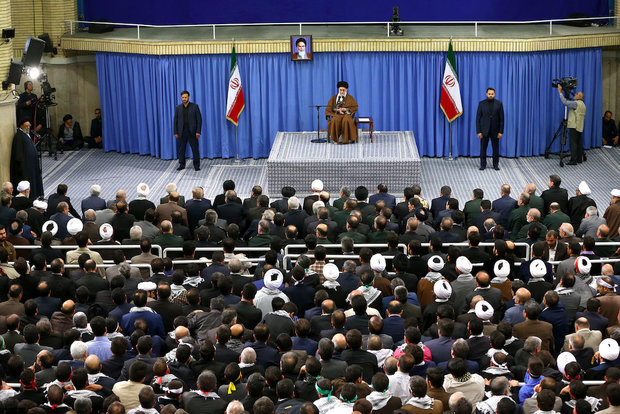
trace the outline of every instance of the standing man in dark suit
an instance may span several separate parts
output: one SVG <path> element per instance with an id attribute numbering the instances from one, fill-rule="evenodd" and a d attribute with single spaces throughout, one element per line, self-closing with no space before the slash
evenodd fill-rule
<path id="1" fill-rule="evenodd" d="M 504 112 L 502 102 L 495 99 L 495 90 L 489 87 L 486 92 L 487 99 L 480 102 L 477 110 L 476 121 L 476 129 L 478 137 L 481 139 L 480 154 L 481 161 L 479 169 L 483 171 L 486 167 L 486 155 L 489 139 L 491 140 L 493 157 L 493 165 L 495 170 L 499 170 L 499 139 L 503 136 L 504 124 Z"/>
<path id="2" fill-rule="evenodd" d="M 200 159 L 198 138 L 201 134 L 202 120 L 200 110 L 197 104 L 189 102 L 190 95 L 188 91 L 182 91 L 181 96 L 182 104 L 176 106 L 174 118 L 174 135 L 177 140 L 177 152 L 179 163 L 177 170 L 183 170 L 185 167 L 185 151 L 188 141 L 192 150 L 193 160 L 193 166 L 196 171 L 200 171 Z"/>

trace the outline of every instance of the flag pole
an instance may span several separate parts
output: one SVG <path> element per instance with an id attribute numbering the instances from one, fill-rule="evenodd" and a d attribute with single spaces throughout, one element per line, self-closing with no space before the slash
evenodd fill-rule
<path id="1" fill-rule="evenodd" d="M 449 122 L 449 154 L 446 160 L 449 161 L 454 161 L 454 158 L 453 158 L 451 149 L 452 145 L 452 122 Z"/>
<path id="2" fill-rule="evenodd" d="M 241 161 L 239 157 L 239 153 L 238 136 L 238 126 L 235 126 L 236 145 L 236 156 L 235 163 L 240 163 Z"/>

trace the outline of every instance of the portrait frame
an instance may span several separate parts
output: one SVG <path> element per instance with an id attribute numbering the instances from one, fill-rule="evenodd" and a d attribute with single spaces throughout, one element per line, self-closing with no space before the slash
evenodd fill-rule
<path id="1" fill-rule="evenodd" d="M 313 60 L 313 50 L 312 35 L 290 35 L 290 49 L 291 61 L 295 61 L 304 62 Z M 301 38 L 305 45 L 306 58 L 299 58 L 298 43 Z"/>

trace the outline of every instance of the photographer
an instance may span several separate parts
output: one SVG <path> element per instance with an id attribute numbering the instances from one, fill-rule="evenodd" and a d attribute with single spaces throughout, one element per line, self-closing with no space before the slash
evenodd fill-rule
<path id="1" fill-rule="evenodd" d="M 558 85 L 559 96 L 563 104 L 569 108 L 567 125 L 570 145 L 570 162 L 566 165 L 575 165 L 583 162 L 583 147 L 582 134 L 584 127 L 584 122 L 586 110 L 585 104 L 583 101 L 584 96 L 583 92 L 577 92 L 574 96 L 574 100 L 569 100 L 564 97 L 562 93 L 562 85 Z"/>

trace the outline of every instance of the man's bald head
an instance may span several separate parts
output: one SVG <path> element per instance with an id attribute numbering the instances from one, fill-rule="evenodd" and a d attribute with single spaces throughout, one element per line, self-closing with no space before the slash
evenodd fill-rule
<path id="1" fill-rule="evenodd" d="M 356 296 L 361 295 L 362 295 L 362 292 L 361 291 L 356 289 L 357 290 L 353 290 L 350 294 L 350 299 L 351 299 Z"/>
<path id="2" fill-rule="evenodd" d="M 477 303 L 484 300 L 483 296 L 477 295 L 473 297 L 470 304 L 471 304 L 471 308 L 474 309 Z"/>
<path id="3" fill-rule="evenodd" d="M 485 287 L 489 286 L 490 282 L 490 277 L 488 273 L 484 271 L 481 271 L 476 274 L 476 280 L 479 286 L 481 287 Z"/>
<path id="4" fill-rule="evenodd" d="M 183 326 L 178 326 L 174 331 L 176 339 L 179 340 L 182 338 L 187 337 L 189 334 L 189 330 L 187 327 Z"/>
<path id="5" fill-rule="evenodd" d="M 370 318 L 369 323 L 369 327 L 372 331 L 373 333 L 377 333 L 377 334 L 381 332 L 383 328 L 383 322 L 381 318 L 377 316 L 374 316 Z"/>
<path id="6" fill-rule="evenodd" d="M 340 350 L 346 349 L 346 339 L 344 335 L 340 333 L 337 334 L 332 337 L 332 341 L 337 348 L 342 349 Z"/>
<path id="7" fill-rule="evenodd" d="M 101 363 L 99 358 L 97 355 L 91 354 L 86 359 L 84 364 L 86 368 L 89 372 L 96 371 L 98 372 L 100 368 Z"/>
<path id="8" fill-rule="evenodd" d="M 243 334 L 244 330 L 244 329 L 243 325 L 239 324 L 235 324 L 230 327 L 232 337 L 238 337 Z"/>
<path id="9" fill-rule="evenodd" d="M 65 300 L 67 301 L 63 302 L 61 309 L 62 313 L 69 314 L 73 314 L 75 311 L 75 304 L 73 300 Z"/>
<path id="10" fill-rule="evenodd" d="M 519 304 L 524 304 L 529 300 L 531 299 L 531 293 L 528 289 L 524 288 L 519 288 L 516 293 L 516 300 L 517 300 Z"/>

